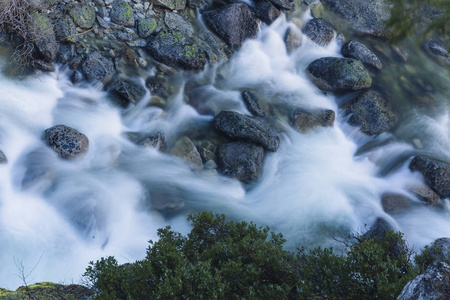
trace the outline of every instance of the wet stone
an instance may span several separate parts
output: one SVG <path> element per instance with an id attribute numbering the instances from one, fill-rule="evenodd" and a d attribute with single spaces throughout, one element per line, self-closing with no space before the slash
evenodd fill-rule
<path id="1" fill-rule="evenodd" d="M 47 145 L 51 147 L 55 152 L 59 154 L 62 158 L 69 159 L 77 157 L 81 155 L 87 151 L 89 145 L 89 141 L 87 137 L 82 133 L 71 127 L 64 125 L 57 125 L 45 130 L 44 135 Z"/>
<path id="2" fill-rule="evenodd" d="M 384 210 L 388 213 L 393 213 L 400 212 L 408 208 L 411 204 L 411 202 L 409 198 L 401 194 L 389 193 L 387 193 L 382 195 L 381 202 Z"/>

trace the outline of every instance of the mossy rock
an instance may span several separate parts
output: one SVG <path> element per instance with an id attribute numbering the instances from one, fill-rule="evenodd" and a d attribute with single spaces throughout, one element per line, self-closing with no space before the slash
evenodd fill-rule
<path id="1" fill-rule="evenodd" d="M 78 41 L 78 32 L 75 24 L 71 18 L 67 16 L 66 16 L 60 20 L 58 24 L 57 30 L 59 39 L 62 41 L 70 42 L 75 43 Z"/>
<path id="2" fill-rule="evenodd" d="M 39 51 L 47 62 L 53 62 L 56 58 L 59 46 L 56 39 L 53 26 L 49 18 L 45 15 L 41 13 L 32 13 L 31 15 L 32 21 L 29 26 L 33 41 Z"/>
<path id="3" fill-rule="evenodd" d="M 0 289 L 0 299 L 18 299 L 22 300 L 35 299 L 64 299 L 69 300 L 88 299 L 92 299 L 92 292 L 86 287 L 79 285 L 71 284 L 73 285 L 66 285 L 56 284 L 49 282 L 44 282 L 40 283 L 33 284 L 27 287 L 20 287 L 15 291 L 11 291 L 3 289 Z"/>
<path id="4" fill-rule="evenodd" d="M 76 25 L 83 29 L 88 29 L 92 27 L 94 25 L 95 21 L 95 13 L 94 9 L 90 6 L 85 4 L 73 3 L 68 6 L 68 12 L 74 21 Z"/>
<path id="5" fill-rule="evenodd" d="M 146 19 L 144 18 L 140 18 L 139 20 L 138 18 L 137 25 L 138 33 L 141 38 L 146 38 L 150 36 L 155 30 L 157 26 L 157 23 L 155 19 L 151 18 Z"/>
<path id="6" fill-rule="evenodd" d="M 113 3 L 110 15 L 111 16 L 111 20 L 117 24 L 130 27 L 134 26 L 134 16 L 133 11 L 130 5 L 126 2 L 122 0 L 118 0 Z"/>

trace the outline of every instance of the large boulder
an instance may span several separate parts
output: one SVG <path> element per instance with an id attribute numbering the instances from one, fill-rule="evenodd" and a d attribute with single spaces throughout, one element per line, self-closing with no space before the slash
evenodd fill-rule
<path id="1" fill-rule="evenodd" d="M 86 136 L 75 129 L 65 125 L 57 125 L 52 127 L 45 130 L 44 135 L 45 140 L 48 145 L 63 158 L 68 159 L 74 158 L 79 156 L 86 152 L 88 148 L 89 144 L 89 140 Z"/>
<path id="2" fill-rule="evenodd" d="M 203 16 L 206 23 L 214 32 L 232 47 L 237 48 L 241 46 L 245 39 L 255 37 L 258 31 L 258 25 L 257 20 L 250 8 L 246 4 L 242 3 L 233 3 L 220 8 L 203 13 Z"/>
<path id="3" fill-rule="evenodd" d="M 114 71 L 114 66 L 111 60 L 107 59 L 97 52 L 93 52 L 88 55 L 82 64 L 82 70 L 85 76 L 90 80 L 97 80 L 103 82 L 109 80 L 109 77 L 113 75 Z"/>
<path id="4" fill-rule="evenodd" d="M 424 178 L 426 183 L 442 198 L 446 198 L 450 196 L 450 164 L 445 162 L 440 161 L 431 159 L 423 156 L 415 156 L 408 167 L 413 171 L 418 171 L 422 174 Z"/>
<path id="5" fill-rule="evenodd" d="M 147 50 L 156 60 L 173 67 L 178 67 L 187 70 L 202 70 L 206 64 L 205 51 L 189 38 L 183 35 L 178 31 L 165 30 L 160 32 L 150 40 L 147 46 Z"/>
<path id="6" fill-rule="evenodd" d="M 381 62 L 377 56 L 363 44 L 359 42 L 351 40 L 345 43 L 342 47 L 341 51 L 344 56 L 347 57 L 356 59 L 360 61 L 367 67 L 376 70 L 380 70 L 384 67 Z"/>
<path id="7" fill-rule="evenodd" d="M 92 27 L 94 25 L 95 21 L 95 11 L 93 7 L 87 4 L 82 4 L 74 2 L 68 6 L 68 12 L 69 14 L 72 18 L 76 25 L 83 29 L 88 29 Z"/>
<path id="8" fill-rule="evenodd" d="M 329 9 L 339 15 L 348 22 L 348 24 L 352 29 L 358 33 L 367 34 L 377 37 L 386 37 L 387 33 L 384 25 L 390 16 L 390 12 L 389 1 L 383 0 L 321 0 L 321 3 Z"/>
<path id="9" fill-rule="evenodd" d="M 319 88 L 324 91 L 337 92 L 349 92 L 369 88 L 372 83 L 372 79 L 369 74 L 360 61 L 350 58 L 326 57 L 325 58 L 321 58 L 314 61 L 307 67 L 307 74 L 311 81 Z"/>
<path id="10" fill-rule="evenodd" d="M 268 0 L 258 0 L 260 1 L 255 1 L 255 5 L 254 10 L 256 17 L 260 19 L 262 21 L 267 24 L 271 24 L 274 21 L 281 15 L 281 11 L 277 8 Z"/>
<path id="11" fill-rule="evenodd" d="M 348 120 L 349 125 L 360 126 L 363 133 L 367 135 L 375 135 L 389 130 L 396 124 L 397 118 L 391 107 L 381 94 L 370 90 L 365 92 L 364 92 L 353 99 L 346 109 L 345 114 L 350 116 Z"/>
<path id="12" fill-rule="evenodd" d="M 278 149 L 280 142 L 280 138 L 273 128 L 272 128 L 262 119 L 257 119 L 249 117 L 233 111 L 222 111 L 214 118 L 213 123 L 216 129 L 217 129 L 226 135 L 234 139 L 239 139 L 261 145 L 266 149 L 274 152 Z"/>
<path id="13" fill-rule="evenodd" d="M 31 15 L 32 21 L 29 26 L 31 26 L 30 31 L 33 40 L 38 50 L 43 56 L 45 61 L 50 62 L 55 61 L 58 53 L 59 45 L 56 39 L 54 28 L 49 18 L 45 15 L 41 13 L 32 13 Z"/>
<path id="14" fill-rule="evenodd" d="M 192 25 L 183 19 L 179 14 L 168 12 L 166 12 L 164 16 L 164 21 L 166 25 L 170 30 L 177 31 L 181 32 L 182 35 L 190 37 L 190 38 L 194 36 L 195 31 Z"/>
<path id="15" fill-rule="evenodd" d="M 111 85 L 112 90 L 117 94 L 120 95 L 123 100 L 130 103 L 135 104 L 145 96 L 146 92 L 145 88 L 141 85 L 131 80 L 125 79 L 116 79 Z"/>
<path id="16" fill-rule="evenodd" d="M 413 299 L 422 300 L 448 299 L 450 288 L 450 265 L 443 262 L 435 262 L 429 266 L 425 272 L 406 284 L 397 300 L 409 300 Z"/>
<path id="17" fill-rule="evenodd" d="M 150 2 L 158 6 L 161 6 L 167 8 L 171 10 L 181 10 L 185 9 L 187 0 L 150 0 Z"/>
<path id="18" fill-rule="evenodd" d="M 113 2 L 112 7 L 110 14 L 111 19 L 114 23 L 125 26 L 130 27 L 134 26 L 134 15 L 133 11 L 131 7 L 126 1 L 122 0 L 117 0 Z"/>
<path id="19" fill-rule="evenodd" d="M 308 21 L 302 29 L 303 33 L 316 43 L 321 46 L 325 46 L 329 44 L 333 39 L 336 33 L 333 25 L 327 21 L 321 18 L 315 18 Z"/>
<path id="20" fill-rule="evenodd" d="M 219 149 L 219 168 L 222 173 L 227 176 L 238 179 L 240 181 L 246 184 L 252 183 L 260 177 L 264 155 L 264 151 L 262 147 L 252 143 L 240 142 L 232 142 L 221 146 Z"/>

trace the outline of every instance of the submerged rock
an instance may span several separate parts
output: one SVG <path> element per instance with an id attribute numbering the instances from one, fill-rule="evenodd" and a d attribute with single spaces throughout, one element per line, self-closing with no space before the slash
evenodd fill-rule
<path id="1" fill-rule="evenodd" d="M 108 80 L 110 76 L 114 73 L 114 67 L 112 61 L 104 57 L 98 52 L 94 52 L 89 54 L 88 54 L 87 58 L 83 61 L 82 66 L 82 70 L 85 76 L 90 80 L 95 79 L 103 82 Z"/>
<path id="2" fill-rule="evenodd" d="M 334 123 L 335 117 L 335 113 L 333 110 L 325 109 L 318 110 L 314 112 L 307 111 L 303 109 L 299 108 L 293 111 L 290 117 L 291 122 L 294 128 L 303 133 L 306 133 L 316 127 L 321 126 L 319 127 L 327 126 L 332 127 Z"/>
<path id="3" fill-rule="evenodd" d="M 238 179 L 240 181 L 246 184 L 252 183 L 260 177 L 264 155 L 264 151 L 262 147 L 252 143 L 240 142 L 231 142 L 233 143 L 228 143 L 220 147 L 219 152 L 219 166 L 221 173 L 227 176 Z"/>
<path id="4" fill-rule="evenodd" d="M 387 35 L 385 24 L 390 16 L 390 11 L 389 2 L 385 0 L 369 0 L 371 1 L 363 0 L 321 0 L 322 4 L 335 13 L 341 16 L 353 30 L 359 33 L 371 35 L 377 37 L 386 37 Z"/>
<path id="5" fill-rule="evenodd" d="M 363 133 L 367 135 L 373 135 L 388 131 L 396 124 L 397 118 L 387 101 L 379 93 L 372 91 L 368 91 L 362 93 L 352 100 L 352 101 L 345 111 L 346 115 L 351 115 L 348 120 L 349 125 L 360 126 Z"/>
<path id="6" fill-rule="evenodd" d="M 385 212 L 390 213 L 394 213 L 399 212 L 408 208 L 411 204 L 411 200 L 407 197 L 405 195 L 392 193 L 386 193 L 382 195 L 381 199 L 381 203 L 383 208 Z"/>
<path id="7" fill-rule="evenodd" d="M 313 61 L 306 69 L 308 77 L 318 88 L 324 91 L 337 92 L 349 92 L 369 88 L 372 83 L 372 79 L 369 74 L 360 61 L 349 58 L 325 57 Z"/>
<path id="8" fill-rule="evenodd" d="M 425 272 L 406 284 L 397 300 L 405 300 L 418 299 L 423 300 L 446 299 L 448 292 L 450 289 L 450 265 L 443 262 L 435 262 L 429 266 Z"/>
<path id="9" fill-rule="evenodd" d="M 249 91 L 242 91 L 241 95 L 246 106 L 250 113 L 257 117 L 265 117 L 265 114 L 259 104 L 259 101 L 255 94 Z"/>
<path id="10" fill-rule="evenodd" d="M 329 44 L 333 39 L 336 33 L 335 32 L 336 30 L 332 24 L 325 20 L 321 18 L 315 18 L 308 21 L 302 29 L 303 33 L 316 43 L 321 46 L 325 46 Z"/>
<path id="11" fill-rule="evenodd" d="M 158 33 L 155 37 L 151 39 L 147 46 L 147 50 L 156 60 L 173 67 L 178 67 L 187 70 L 194 70 L 198 71 L 203 69 L 206 63 L 205 55 L 205 51 L 187 37 L 183 35 L 178 31 L 170 31 L 166 30 Z"/>
<path id="12" fill-rule="evenodd" d="M 256 18 L 250 8 L 244 3 L 240 2 L 227 5 L 223 7 L 203 13 L 203 16 L 206 23 L 214 32 L 232 47 L 237 48 L 241 46 L 245 39 L 255 37 L 258 31 L 258 26 Z"/>
<path id="13" fill-rule="evenodd" d="M 450 197 L 450 164 L 441 161 L 435 160 L 422 156 L 415 156 L 408 167 L 413 171 L 419 171 L 423 176 L 427 185 L 429 185 L 440 197 L 445 198 Z"/>
<path id="14" fill-rule="evenodd" d="M 46 141 L 49 146 L 63 158 L 69 159 L 77 157 L 81 155 L 87 151 L 89 145 L 89 141 L 86 136 L 75 129 L 65 125 L 57 125 L 45 130 L 44 135 Z"/>
<path id="15" fill-rule="evenodd" d="M 249 117 L 236 112 L 228 111 L 222 111 L 214 118 L 213 123 L 215 128 L 222 132 L 229 137 L 255 143 L 261 145 L 268 150 L 274 152 L 278 149 L 280 142 L 280 138 L 276 132 L 263 120 Z"/>
<path id="16" fill-rule="evenodd" d="M 172 154 L 182 158 L 188 163 L 191 168 L 195 169 L 202 168 L 203 166 L 201 157 L 196 147 L 193 143 L 188 137 L 184 136 L 176 142 L 174 146 L 171 151 Z"/>
<path id="17" fill-rule="evenodd" d="M 287 52 L 290 53 L 301 46 L 302 42 L 302 34 L 300 30 L 297 27 L 293 26 L 289 26 L 284 36 L 284 40 L 286 45 Z"/>
<path id="18" fill-rule="evenodd" d="M 362 62 L 366 67 L 377 70 L 382 70 L 383 66 L 381 62 L 375 54 L 364 45 L 359 42 L 351 40 L 345 43 L 342 47 L 341 51 L 344 56 L 347 57 L 356 59 Z"/>

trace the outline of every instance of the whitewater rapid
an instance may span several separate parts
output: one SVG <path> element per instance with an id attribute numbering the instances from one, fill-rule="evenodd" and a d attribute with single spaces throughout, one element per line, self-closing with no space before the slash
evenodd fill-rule
<path id="1" fill-rule="evenodd" d="M 286 53 L 283 36 L 290 23 L 282 16 L 270 26 L 262 28 L 257 38 L 246 42 L 230 61 L 214 66 L 208 66 L 203 73 L 178 75 L 174 93 L 169 96 L 167 110 L 148 105 L 151 96 L 149 91 L 136 106 L 120 108 L 100 86 L 84 83 L 73 85 L 69 79 L 72 71 L 59 65 L 56 72 L 22 80 L 0 76 L 0 149 L 7 155 L 8 163 L 0 166 L 0 287 L 13 289 L 23 284 L 19 274 L 22 265 L 28 283 L 46 281 L 61 283 L 78 283 L 89 261 L 96 260 L 103 256 L 113 255 L 122 263 L 143 259 L 149 239 L 157 240 L 156 230 L 167 225 L 183 233 L 190 231 L 185 217 L 188 213 L 209 210 L 227 215 L 231 219 L 253 221 L 285 235 L 290 248 L 300 245 L 336 245 L 331 237 L 353 230 L 362 231 L 379 217 L 387 219 L 393 227 L 405 233 L 409 243 L 418 248 L 450 233 L 450 211 L 447 199 L 440 207 L 414 206 L 402 213 L 391 215 L 384 213 L 379 197 L 385 192 L 408 193 L 408 186 L 424 182 L 420 174 L 408 171 L 408 160 L 402 161 L 397 169 L 382 175 L 385 165 L 406 153 L 416 153 L 413 145 L 393 139 L 390 132 L 376 138 L 388 141 L 359 155 L 358 148 L 374 139 L 365 136 L 356 128 L 348 125 L 338 107 L 339 100 L 331 94 L 324 94 L 308 81 L 304 71 L 308 64 L 319 57 L 340 56 L 338 43 L 334 41 L 327 47 L 320 47 L 304 36 L 302 46 L 291 54 Z M 262 177 L 250 187 L 245 187 L 237 181 L 207 170 L 194 171 L 180 158 L 131 143 L 126 137 L 127 132 L 153 133 L 159 131 L 164 132 L 169 140 L 173 140 L 187 127 L 197 123 L 202 128 L 212 120 L 212 116 L 201 115 L 187 103 L 184 91 L 187 81 L 203 82 L 195 91 L 205 106 L 215 113 L 227 109 L 249 114 L 241 99 L 239 89 L 252 88 L 265 96 L 264 100 L 281 107 L 325 108 L 335 110 L 337 118 L 333 127 L 322 127 L 305 134 L 293 130 L 285 119 L 278 120 L 278 127 L 283 130 L 281 147 L 277 152 L 266 155 Z M 42 140 L 43 130 L 57 124 L 72 126 L 89 137 L 89 151 L 82 157 L 72 160 L 62 160 Z M 442 140 L 440 153 L 445 156 L 449 150 L 449 121 L 438 122 L 418 114 L 415 122 L 428 134 Z M 164 214 L 152 209 L 149 199 L 152 189 L 184 201 L 185 207 L 177 213 Z"/>

